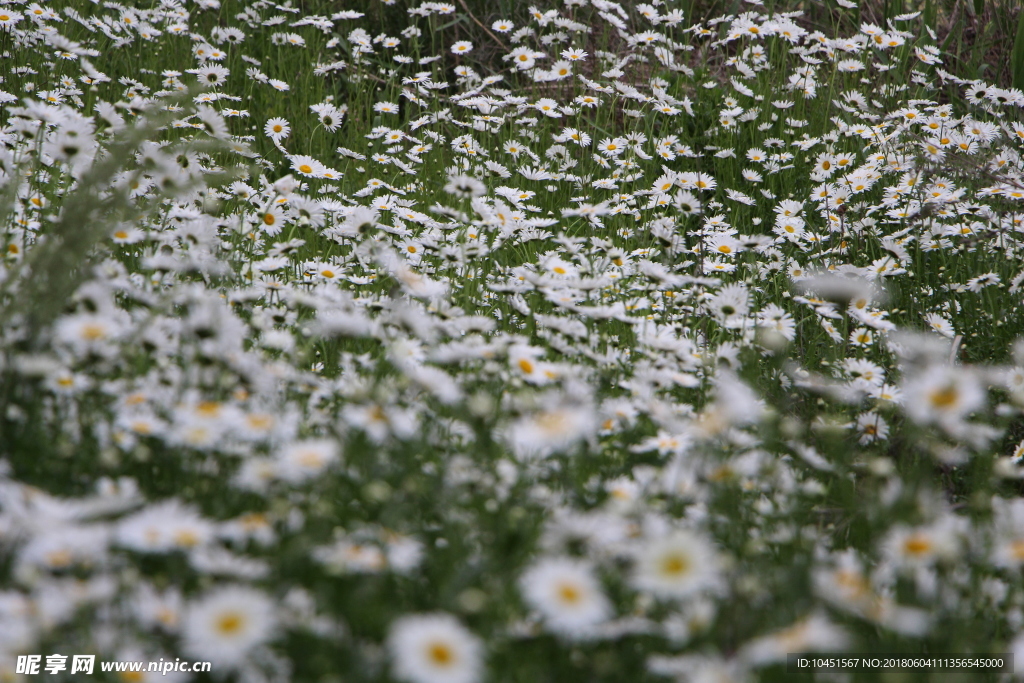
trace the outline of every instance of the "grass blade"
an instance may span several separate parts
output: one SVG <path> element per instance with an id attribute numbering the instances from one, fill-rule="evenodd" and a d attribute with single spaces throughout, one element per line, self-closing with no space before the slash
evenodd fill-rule
<path id="1" fill-rule="evenodd" d="M 1024 89 L 1024 9 L 1019 12 L 1017 29 L 1011 59 L 1012 86 L 1016 88 Z"/>

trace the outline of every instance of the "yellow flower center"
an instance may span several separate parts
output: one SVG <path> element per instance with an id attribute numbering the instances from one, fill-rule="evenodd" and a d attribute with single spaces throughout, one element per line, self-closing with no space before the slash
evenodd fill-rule
<path id="1" fill-rule="evenodd" d="M 450 666 L 455 662 L 456 658 L 455 654 L 448 644 L 440 642 L 436 642 L 429 645 L 427 652 L 430 662 L 436 665 L 444 667 Z"/>
<path id="2" fill-rule="evenodd" d="M 305 467 L 314 468 L 319 468 L 322 464 L 322 456 L 317 452 L 312 450 L 301 452 L 298 459 L 299 463 Z"/>
<path id="3" fill-rule="evenodd" d="M 102 325 L 96 324 L 88 324 L 83 327 L 81 334 L 82 338 L 88 341 L 95 341 L 100 340 L 106 337 L 106 330 Z"/>
<path id="4" fill-rule="evenodd" d="M 193 530 L 187 529 L 181 529 L 175 533 L 174 538 L 176 545 L 183 547 L 195 547 L 199 542 L 199 537 Z"/>
<path id="5" fill-rule="evenodd" d="M 564 603 L 571 604 L 577 604 L 582 598 L 582 593 L 577 587 L 570 584 L 562 584 L 558 589 L 558 596 Z"/>
<path id="6" fill-rule="evenodd" d="M 932 548 L 932 544 L 930 540 L 925 537 L 919 535 L 915 535 L 905 540 L 903 546 L 906 553 L 912 556 L 922 556 L 929 552 Z"/>
<path id="7" fill-rule="evenodd" d="M 216 628 L 218 632 L 224 635 L 234 635 L 241 631 L 244 625 L 244 621 L 243 616 L 235 612 L 229 612 L 219 617 L 216 623 Z"/>
<path id="8" fill-rule="evenodd" d="M 949 386 L 939 390 L 931 392 L 929 399 L 931 403 L 934 407 L 942 409 L 949 408 L 956 404 L 959 395 L 955 386 Z"/>
<path id="9" fill-rule="evenodd" d="M 195 411 L 197 414 L 203 417 L 215 417 L 219 415 L 221 406 L 220 404 L 214 401 L 203 401 L 196 406 Z"/>
<path id="10" fill-rule="evenodd" d="M 847 589 L 851 593 L 851 597 L 858 597 L 868 592 L 869 588 L 865 580 L 858 572 L 847 570 L 840 570 L 835 573 L 834 578 L 836 583 L 843 588 Z"/>
<path id="11" fill-rule="evenodd" d="M 690 567 L 689 559 L 680 554 L 673 554 L 662 559 L 661 566 L 662 573 L 668 576 L 675 577 L 681 576 L 686 574 Z"/>
<path id="12" fill-rule="evenodd" d="M 47 555 L 47 561 L 51 567 L 66 567 L 71 564 L 73 557 L 70 551 L 64 549 L 51 552 Z"/>

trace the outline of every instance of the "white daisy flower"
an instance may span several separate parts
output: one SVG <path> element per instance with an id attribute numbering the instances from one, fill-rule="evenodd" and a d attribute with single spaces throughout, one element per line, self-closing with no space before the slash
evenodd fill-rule
<path id="1" fill-rule="evenodd" d="M 388 648 L 392 657 L 395 676 L 410 683 L 474 683 L 480 679 L 482 664 L 482 648 L 479 640 L 459 623 L 453 616 L 443 613 L 404 616 L 392 626 L 388 641 Z"/>
<path id="2" fill-rule="evenodd" d="M 338 460 L 338 446 L 335 441 L 328 439 L 310 439 L 292 443 L 285 447 L 280 453 L 277 460 L 279 478 L 292 482 L 298 482 L 307 481 L 317 476 L 326 468 Z"/>
<path id="3" fill-rule="evenodd" d="M 612 607 L 588 563 L 568 558 L 544 558 L 531 567 L 520 579 L 520 588 L 528 604 L 542 614 L 549 629 L 564 636 L 574 638 L 585 637 L 598 625 L 611 616 Z"/>
<path id="4" fill-rule="evenodd" d="M 196 659 L 212 662 L 215 667 L 234 667 L 242 664 L 252 649 L 271 640 L 276 623 L 274 616 L 276 609 L 269 597 L 262 592 L 248 587 L 234 585 L 216 589 L 188 606 L 183 623 L 183 650 Z"/>
<path id="5" fill-rule="evenodd" d="M 720 564 L 716 553 L 710 543 L 693 532 L 681 530 L 664 537 L 647 542 L 638 552 L 634 569 L 633 583 L 639 589 L 664 598 L 682 598 L 713 587 L 717 584 L 720 570 Z"/>

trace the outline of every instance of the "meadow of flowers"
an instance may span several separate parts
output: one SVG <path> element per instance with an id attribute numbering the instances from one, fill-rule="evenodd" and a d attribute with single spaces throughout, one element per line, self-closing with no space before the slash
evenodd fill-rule
<path id="1" fill-rule="evenodd" d="M 1024 92 L 971 79 L 948 62 L 932 18 L 915 10 L 870 24 L 851 0 L 832 0 L 807 16 L 788 0 L 737 3 L 702 15 L 691 1 L 537 0 L 539 4 L 377 1 L 161 0 L 131 2 L 0 0 L 0 681 L 58 680 L 522 683 L 787 680 L 787 652 L 1017 653 L 1024 673 Z M 210 674 L 17 674 L 19 654 L 94 654 L 110 660 L 209 660 Z M 820 680 L 875 680 L 867 674 L 819 675 Z M 996 680 L 1007 676 L 973 673 L 956 680 Z"/>

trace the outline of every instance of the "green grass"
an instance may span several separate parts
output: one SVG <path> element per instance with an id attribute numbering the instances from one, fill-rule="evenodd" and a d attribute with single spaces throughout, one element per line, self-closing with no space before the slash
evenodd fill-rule
<path id="1" fill-rule="evenodd" d="M 1024 439 L 1021 330 L 1021 105 L 970 99 L 977 78 L 1012 101 L 1022 68 L 1019 9 L 1000 2 L 733 3 L 689 1 L 660 6 L 684 11 L 676 25 L 646 23 L 640 4 L 623 3 L 623 29 L 585 3 L 537 3 L 559 19 L 536 21 L 519 2 L 454 1 L 452 13 L 415 17 L 412 3 L 297 2 L 296 7 L 229 0 L 172 17 L 173 3 L 136 3 L 131 19 L 162 32 L 150 42 L 126 29 L 119 4 L 54 3 L 64 20 L 45 22 L 110 80 L 98 79 L 79 55 L 60 55 L 28 17 L 0 34 L 3 81 L 0 211 L 0 589 L 0 680 L 15 680 L 18 655 L 94 653 L 102 660 L 210 659 L 215 671 L 191 680 L 387 681 L 656 681 L 661 656 L 695 677 L 715 665 L 752 680 L 787 680 L 785 653 L 812 650 L 965 654 L 1018 650 L 1023 595 L 1017 446 Z M 432 678 L 401 663 L 424 653 L 388 639 L 421 613 L 453 614 L 466 632 L 452 647 L 480 642 L 480 670 Z M 565 627 L 575 601 L 555 583 L 541 600 L 522 579 L 546 562 L 572 560 L 577 591 L 605 606 Z M 544 52 L 543 71 L 569 46 L 587 50 L 572 79 L 547 80 L 502 58 L 518 45 Z M 197 89 L 195 47 L 207 41 L 224 52 L 225 82 Z M 238 585 L 258 591 L 236 609 L 243 635 L 203 614 Z M 644 559 L 675 538 L 683 555 L 661 566 L 663 587 L 643 581 Z M 820 35 L 789 42 L 764 22 L 802 8 L 795 26 Z M 787 239 L 775 219 L 787 199 L 799 202 L 804 236 Z M 194 126 L 204 92 L 228 129 L 222 136 Z M 311 107 L 329 102 L 346 109 L 341 126 L 330 132 Z M 462 174 L 480 181 L 479 197 L 458 196 L 445 187 Z M 102 151 L 80 166 L 61 161 L 83 139 Z M 300 154 L 343 174 L 334 180 L 301 172 Z M 659 31 L 676 68 L 643 44 L 644 31 Z M 284 117 L 292 132 L 275 144 L 263 126 Z M 294 21 L 360 11 L 323 29 Z M 846 306 L 872 283 L 876 291 L 860 316 Z M 954 144 L 930 161 L 924 143 L 944 136 Z M 573 109 L 554 118 L 537 109 L 542 97 Z M 377 208 L 370 225 L 350 226 L 350 212 Z M 626 136 L 620 154 L 596 154 L 599 143 Z M 216 31 L 243 30 L 241 44 L 216 44 Z M 126 119 L 123 129 L 103 122 L 108 102 Z M 589 148 L 563 137 L 567 127 L 592 136 Z M 498 18 L 533 32 L 495 33 Z M 930 65 L 916 55 L 937 46 L 943 62 Z M 594 222 L 563 211 L 600 206 Z M 526 165 L 555 176 L 532 181 L 519 172 Z M 515 158 L 503 149 L 511 140 L 530 148 Z M 465 39 L 475 47 L 459 57 L 449 47 Z M 381 135 L 392 130 L 409 137 L 392 146 Z M 289 85 L 280 92 L 248 69 Z M 652 191 L 660 177 L 672 182 L 665 196 Z M 515 202 L 501 188 L 534 193 Z M 814 172 L 827 151 L 831 173 Z M 759 33 L 738 21 L 749 10 Z M 891 680 L 861 671 L 852 680 Z M 829 183 L 828 205 L 813 199 Z"/>

